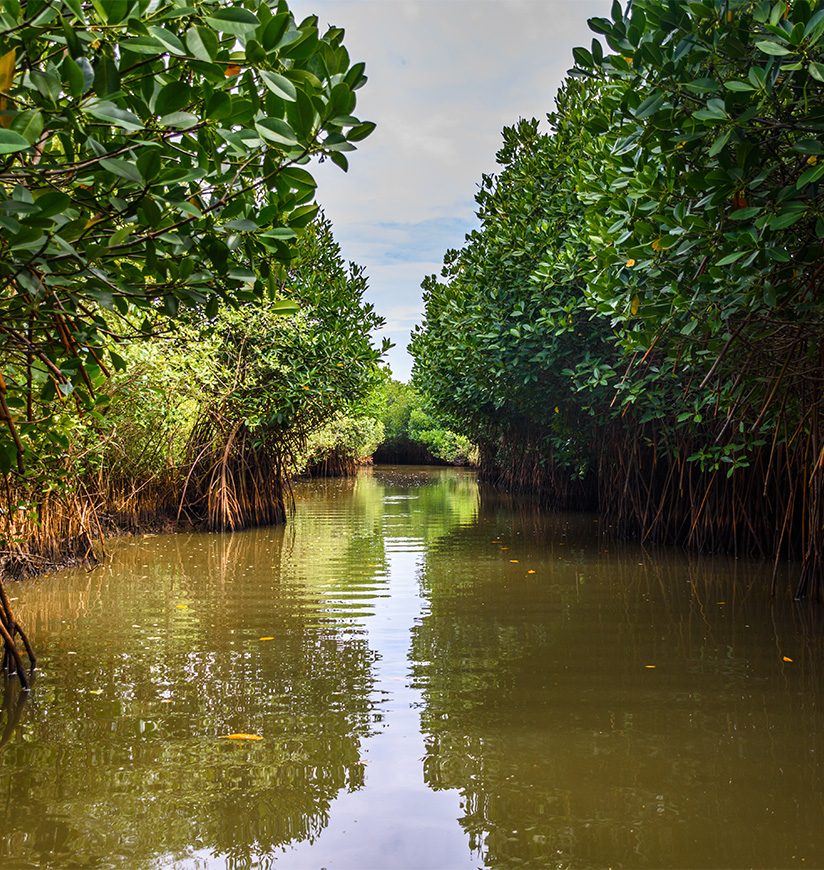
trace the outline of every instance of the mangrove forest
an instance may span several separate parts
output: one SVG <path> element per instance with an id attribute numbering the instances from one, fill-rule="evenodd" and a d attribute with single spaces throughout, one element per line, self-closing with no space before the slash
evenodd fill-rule
<path id="1" fill-rule="evenodd" d="M 4 796 L 0 866 L 12 868 L 285 868 L 456 870 L 824 866 L 824 608 L 824 0 L 581 0 L 397 2 L 305 0 L 0 0 L 0 791 Z M 534 117 L 523 113 L 524 81 L 534 83 Z"/>

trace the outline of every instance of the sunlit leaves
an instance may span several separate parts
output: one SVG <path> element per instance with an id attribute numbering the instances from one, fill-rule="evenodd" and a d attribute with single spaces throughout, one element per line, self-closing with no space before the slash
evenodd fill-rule
<path id="1" fill-rule="evenodd" d="M 100 306 L 152 328 L 159 315 L 174 319 L 192 310 L 214 310 L 214 299 L 237 304 L 268 294 L 273 275 L 289 264 L 297 236 L 313 217 L 314 180 L 303 164 L 325 153 L 337 162 L 374 128 L 353 115 L 356 89 L 364 82 L 363 64 L 351 64 L 340 28 L 320 35 L 315 18 L 297 22 L 282 1 L 254 0 L 239 4 L 224 0 L 162 0 L 147 7 L 122 0 L 81 4 L 75 0 L 59 0 L 30 28 L 26 5 L 4 5 L 0 20 L 0 314 L 8 330 L 0 336 L 0 368 L 5 368 L 10 396 L 29 389 L 25 366 L 37 367 L 45 401 L 71 384 L 73 401 L 86 402 L 90 394 L 88 374 L 111 342 Z M 28 330 L 42 356 L 31 357 L 21 336 Z M 49 381 L 49 363 L 60 373 L 57 383 Z"/>
<path id="2" fill-rule="evenodd" d="M 585 456 L 596 451 L 598 425 L 654 422 L 667 445 L 717 429 L 699 460 L 706 469 L 723 462 L 729 439 L 740 445 L 731 469 L 744 467 L 746 451 L 762 443 L 761 433 L 776 425 L 778 407 L 767 387 L 788 360 L 777 348 L 780 324 L 799 324 L 796 351 L 811 358 L 821 342 L 820 253 L 824 134 L 822 103 L 824 12 L 811 3 L 706 2 L 682 4 L 637 0 L 613 5 L 612 16 L 589 22 L 600 39 L 574 52 L 574 80 L 561 91 L 551 137 L 517 135 L 518 127 L 505 130 L 498 175 L 485 177 L 478 198 L 481 225 L 461 251 L 448 253 L 443 278 L 425 281 L 426 320 L 412 344 L 419 384 L 494 454 L 510 441 L 528 440 L 553 459 L 576 443 Z M 798 404 L 789 398 L 781 413 L 800 414 Z M 592 424 L 580 422 L 582 408 L 592 415 Z M 565 430 L 559 423 L 566 418 L 577 422 Z M 805 383 L 801 363 L 795 376 Z"/>

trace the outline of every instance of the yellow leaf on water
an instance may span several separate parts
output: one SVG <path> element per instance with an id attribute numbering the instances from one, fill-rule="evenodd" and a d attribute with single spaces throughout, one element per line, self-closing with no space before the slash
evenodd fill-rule
<path id="1" fill-rule="evenodd" d="M 259 741 L 264 740 L 262 736 L 254 734 L 242 733 L 235 733 L 227 735 L 222 735 L 220 739 L 234 740 L 239 741 Z"/>
<path id="2" fill-rule="evenodd" d="M 511 563 L 515 564 L 519 563 L 519 560 L 515 559 L 511 559 L 510 562 Z"/>
<path id="3" fill-rule="evenodd" d="M 644 666 L 647 669 L 655 669 L 657 666 L 653 664 L 648 664 Z"/>
<path id="4" fill-rule="evenodd" d="M 782 657 L 783 662 L 790 663 L 792 663 L 794 660 L 792 658 L 785 656 Z"/>
<path id="5" fill-rule="evenodd" d="M 532 569 L 527 570 L 527 574 L 532 575 L 536 574 L 537 573 L 536 570 Z"/>
<path id="6" fill-rule="evenodd" d="M 184 603 L 178 603 L 176 606 L 177 609 L 179 609 L 183 610 L 188 609 L 188 605 Z"/>
<path id="7" fill-rule="evenodd" d="M 273 636 L 261 636 L 263 637 L 259 637 L 259 641 L 271 641 L 275 639 L 275 637 Z"/>
<path id="8" fill-rule="evenodd" d="M 506 551 L 510 549 L 509 547 L 505 546 L 501 547 L 500 548 L 501 551 Z"/>

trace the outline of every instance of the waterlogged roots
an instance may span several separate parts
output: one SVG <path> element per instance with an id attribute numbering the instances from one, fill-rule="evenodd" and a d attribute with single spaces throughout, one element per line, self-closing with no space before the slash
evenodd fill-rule
<path id="1" fill-rule="evenodd" d="M 305 473 L 309 478 L 328 478 L 355 477 L 361 464 L 351 453 L 339 450 L 332 450 L 322 457 L 316 460 L 306 467 Z"/>
<path id="2" fill-rule="evenodd" d="M 796 440 L 792 446 L 770 443 L 752 453 L 749 465 L 728 476 L 725 468 L 702 471 L 697 463 L 686 460 L 696 446 L 685 442 L 665 453 L 637 431 L 614 437 L 601 453 L 598 472 L 600 513 L 619 536 L 682 545 L 704 552 L 722 552 L 773 560 L 776 575 L 781 558 L 801 563 L 795 597 L 820 596 L 824 587 L 824 464 L 813 437 Z"/>
<path id="3" fill-rule="evenodd" d="M 30 676 L 25 669 L 22 656 L 17 644 L 18 636 L 22 643 L 32 671 L 36 666 L 36 658 L 26 634 L 15 618 L 3 583 L 0 578 L 0 638 L 3 644 L 2 666 L 4 672 L 7 677 L 17 676 L 23 689 L 28 691 L 30 684 Z"/>
<path id="4" fill-rule="evenodd" d="M 99 499 L 94 497 L 81 485 L 78 492 L 67 494 L 52 492 L 43 495 L 35 485 L 12 485 L 7 477 L 0 493 L 0 577 L 24 579 L 65 564 L 94 564 L 100 559 L 98 550 L 102 549 L 103 535 L 98 509 Z"/>
<path id="5" fill-rule="evenodd" d="M 795 597 L 821 597 L 824 592 L 824 450 L 815 425 L 805 434 L 793 433 L 751 451 L 747 465 L 728 475 L 726 464 L 715 470 L 702 470 L 698 462 L 687 460 L 703 443 L 700 437 L 684 438 L 663 445 L 652 425 L 624 429 L 612 428 L 601 431 L 593 470 L 581 479 L 572 478 L 568 469 L 552 459 L 539 440 L 523 432 L 516 441 L 486 447 L 482 456 L 481 478 L 514 493 L 535 493 L 546 507 L 556 510 L 597 510 L 610 534 L 620 538 L 684 546 L 694 550 L 757 557 L 774 562 L 773 593 L 781 559 L 797 562 L 800 567 Z"/>
<path id="6" fill-rule="evenodd" d="M 542 445 L 541 434 L 524 429 L 516 441 L 502 441 L 482 448 L 480 461 L 479 476 L 482 481 L 514 494 L 524 496 L 535 496 L 543 507 L 552 510 L 595 510 L 597 506 L 595 482 L 593 474 L 573 475 L 569 467 L 556 461 Z"/>
<path id="7" fill-rule="evenodd" d="M 283 524 L 286 520 L 285 494 L 287 489 L 284 454 L 278 449 L 252 435 L 244 423 L 231 425 L 214 413 L 206 413 L 193 430 L 188 449 L 191 465 L 180 502 L 179 515 L 185 514 L 190 521 L 211 531 L 235 531 L 247 528 Z"/>

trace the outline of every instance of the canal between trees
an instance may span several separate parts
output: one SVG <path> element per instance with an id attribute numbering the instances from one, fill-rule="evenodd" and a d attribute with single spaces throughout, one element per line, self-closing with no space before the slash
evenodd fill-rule
<path id="1" fill-rule="evenodd" d="M 782 596 L 769 600 L 770 566 L 615 543 L 590 515 L 550 514 L 479 488 L 471 471 L 381 466 L 350 480 L 300 482 L 295 488 L 295 515 L 289 526 L 228 535 L 182 534 L 125 538 L 113 543 L 111 558 L 93 571 L 69 570 L 10 588 L 41 659 L 33 690 L 24 704 L 13 685 L 6 694 L 0 762 L 0 792 L 5 805 L 0 861 L 2 867 L 358 868 L 813 867 L 824 863 L 824 754 L 822 698 L 823 649 L 820 612 Z"/>

